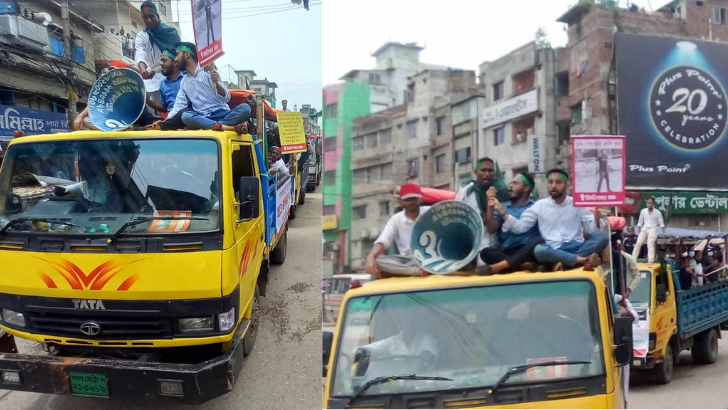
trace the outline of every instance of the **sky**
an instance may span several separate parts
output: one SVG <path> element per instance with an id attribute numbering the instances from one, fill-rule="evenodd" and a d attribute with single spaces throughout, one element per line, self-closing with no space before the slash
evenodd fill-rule
<path id="1" fill-rule="evenodd" d="M 438 0 L 369 0 L 365 1 L 345 0 L 328 1 L 324 10 L 323 47 L 324 52 L 323 69 L 323 84 L 339 83 L 339 78 L 352 69 L 370 69 L 374 67 L 375 61 L 371 53 L 388 41 L 399 42 L 416 42 L 425 48 L 420 55 L 421 62 L 477 71 L 481 63 L 494 60 L 533 40 L 539 25 L 545 28 L 552 47 L 565 46 L 567 39 L 565 24 L 556 22 L 577 0 Z M 649 10 L 655 10 L 670 2 L 666 0 L 632 0 L 631 3 Z M 620 6 L 625 7 L 628 1 L 620 0 Z"/>
<path id="2" fill-rule="evenodd" d="M 315 109 L 321 110 L 322 10 L 322 0 L 310 0 L 309 11 L 304 10 L 303 5 L 292 4 L 290 0 L 222 0 L 222 41 L 225 54 L 215 62 L 223 80 L 237 81 L 237 77 L 232 70 L 252 69 L 257 73 L 256 79 L 265 77 L 269 80 L 277 83 L 276 97 L 278 109 L 283 99 L 288 99 L 288 108 L 293 109 L 295 104 L 299 110 L 303 104 L 311 104 Z M 191 2 L 187 0 L 172 1 L 174 19 L 180 21 L 181 36 L 183 41 L 194 42 L 194 34 L 191 16 Z"/>

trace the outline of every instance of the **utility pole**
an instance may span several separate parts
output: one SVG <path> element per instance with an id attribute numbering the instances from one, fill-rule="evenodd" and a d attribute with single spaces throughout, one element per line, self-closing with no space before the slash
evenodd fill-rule
<path id="1" fill-rule="evenodd" d="M 68 108 L 67 112 L 68 114 L 69 124 L 72 126 L 77 114 L 76 105 L 78 97 L 74 90 L 73 81 L 74 81 L 73 60 L 73 55 L 71 47 L 70 18 L 69 2 L 63 0 L 61 14 L 62 20 L 64 45 L 66 58 L 70 64 L 70 68 L 67 72 L 68 83 L 67 86 Z"/>

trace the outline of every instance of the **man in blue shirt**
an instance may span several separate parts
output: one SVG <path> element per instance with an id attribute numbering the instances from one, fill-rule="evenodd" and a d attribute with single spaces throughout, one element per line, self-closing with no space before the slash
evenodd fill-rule
<path id="1" fill-rule="evenodd" d="M 167 49 L 163 51 L 161 59 L 162 73 L 166 78 L 160 83 L 160 102 L 158 103 L 151 100 L 147 100 L 147 105 L 160 112 L 171 112 L 174 106 L 175 101 L 179 91 L 181 82 L 184 75 L 181 71 L 178 64 L 175 59 L 177 52 L 171 49 Z M 182 116 L 188 109 L 181 110 L 173 117 L 168 116 L 164 121 L 158 121 L 147 128 L 153 129 L 172 130 L 185 128 L 182 120 Z"/>
<path id="2" fill-rule="evenodd" d="M 498 233 L 500 248 L 491 247 L 481 250 L 481 259 L 488 265 L 478 268 L 478 273 L 484 275 L 521 269 L 526 265 L 535 263 L 534 248 L 543 242 L 536 224 L 525 233 L 517 234 L 501 230 L 504 220 L 495 207 L 494 201 L 490 199 L 495 197 L 495 188 L 492 187 L 487 194 L 489 199 L 487 211 L 484 220 L 488 232 L 492 234 Z M 503 206 L 509 215 L 519 218 L 524 211 L 532 206 L 534 202 L 530 198 L 535 185 L 533 179 L 525 173 L 518 173 L 509 184 L 509 202 L 505 202 Z"/>
<path id="3" fill-rule="evenodd" d="M 182 114 L 182 120 L 188 129 L 225 130 L 233 131 L 240 128 L 250 117 L 251 109 L 248 104 L 240 104 L 231 110 L 228 105 L 231 98 L 230 93 L 220 80 L 219 73 L 213 68 L 210 73 L 205 72 L 199 65 L 195 44 L 184 42 L 176 45 L 176 60 L 179 65 L 180 70 L 186 71 L 187 75 L 181 80 L 180 89 L 173 108 L 169 115 L 173 117 L 182 110 L 191 105 L 191 109 Z"/>

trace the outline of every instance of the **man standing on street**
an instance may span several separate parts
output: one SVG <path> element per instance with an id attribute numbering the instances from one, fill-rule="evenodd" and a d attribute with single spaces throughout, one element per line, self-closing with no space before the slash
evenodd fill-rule
<path id="1" fill-rule="evenodd" d="M 655 198 L 650 196 L 647 200 L 647 208 L 641 210 L 637 226 L 640 228 L 638 238 L 632 254 L 635 258 L 639 258 L 642 246 L 647 240 L 648 254 L 648 262 L 653 264 L 656 260 L 656 245 L 658 234 L 658 230 L 661 230 L 664 235 L 665 225 L 661 212 L 655 208 Z"/>
<path id="2" fill-rule="evenodd" d="M 490 200 L 485 219 L 485 226 L 490 234 L 497 233 L 500 243 L 500 247 L 491 247 L 481 250 L 481 259 L 489 265 L 481 270 L 480 274 L 489 274 L 522 269 L 524 264 L 534 264 L 536 260 L 534 254 L 534 249 L 538 244 L 543 243 L 537 225 L 524 233 L 518 234 L 500 230 L 503 224 L 503 218 L 499 212 L 494 209 L 495 201 Z M 510 200 L 502 205 L 510 216 L 519 218 L 523 212 L 532 206 L 535 202 L 530 198 L 535 185 L 534 180 L 529 176 L 523 173 L 518 173 L 509 184 Z M 495 188 L 491 187 L 488 193 L 489 198 L 495 197 Z"/>
<path id="3" fill-rule="evenodd" d="M 374 246 L 368 256 L 365 267 L 366 271 L 372 275 L 381 276 L 382 271 L 393 272 L 386 267 L 393 267 L 397 270 L 407 271 L 410 275 L 420 270 L 414 259 L 410 246 L 413 228 L 416 221 L 429 207 L 421 206 L 422 191 L 417 184 L 403 184 L 400 189 L 399 196 L 400 204 L 404 209 L 391 217 L 384 229 L 375 242 Z M 400 256 L 388 256 L 384 255 L 386 251 L 394 242 L 396 246 Z"/>
<path id="4" fill-rule="evenodd" d="M 190 42 L 177 43 L 176 52 L 176 60 L 181 70 L 186 71 L 187 75 L 181 80 L 180 89 L 169 117 L 174 118 L 177 113 L 191 105 L 191 109 L 182 114 L 182 121 L 188 129 L 198 129 L 236 131 L 243 134 L 242 129 L 250 116 L 251 110 L 249 104 L 240 104 L 232 110 L 227 106 L 231 98 L 230 93 L 220 80 L 218 72 L 213 69 L 209 74 L 199 67 L 196 46 Z"/>
<path id="5" fill-rule="evenodd" d="M 135 44 L 135 60 L 143 78 L 148 99 L 156 102 L 160 102 L 160 94 L 159 89 L 164 77 L 161 72 L 161 59 L 162 51 L 169 48 L 174 48 L 176 44 L 180 42 L 180 38 L 178 32 L 172 27 L 160 22 L 159 15 L 155 4 L 151 1 L 145 1 L 141 6 L 142 17 L 146 26 L 145 30 L 137 34 Z"/>
<path id="6" fill-rule="evenodd" d="M 599 229 L 598 221 L 593 213 L 587 209 L 574 207 L 572 198 L 566 194 L 569 176 L 563 169 L 552 169 L 547 174 L 548 188 L 550 197 L 538 201 L 530 208 L 524 211 L 519 219 L 509 215 L 504 207 L 497 199 L 493 198 L 495 209 L 499 211 L 504 218 L 503 230 L 507 230 L 514 233 L 525 233 L 537 224 L 541 235 L 546 244 L 537 245 L 534 251 L 537 260 L 542 263 L 554 264 L 554 270 L 590 264 L 593 268 L 601 264 L 601 259 L 599 255 L 607 245 L 609 240 L 608 235 Z"/>

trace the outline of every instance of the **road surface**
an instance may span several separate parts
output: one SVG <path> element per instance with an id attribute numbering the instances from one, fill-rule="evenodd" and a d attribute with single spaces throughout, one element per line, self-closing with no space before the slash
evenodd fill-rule
<path id="1" fill-rule="evenodd" d="M 728 408 L 728 391 L 726 387 L 726 374 L 728 374 L 728 332 L 724 331 L 722 335 L 723 339 L 719 340 L 719 354 L 718 361 L 712 365 L 693 365 L 689 352 L 683 352 L 680 356 L 680 365 L 675 367 L 673 381 L 668 385 L 658 385 L 650 382 L 647 377 L 641 377 L 631 383 L 628 405 L 631 408 L 658 408 L 662 409 L 675 408 Z"/>
<path id="2" fill-rule="evenodd" d="M 266 297 L 262 298 L 262 321 L 254 350 L 244 363 L 242 372 L 233 392 L 199 406 L 183 406 L 190 409 L 234 410 L 239 409 L 321 409 L 321 278 L 322 274 L 321 223 L 322 197 L 320 188 L 307 194 L 306 204 L 298 208 L 296 220 L 290 221 L 287 258 L 283 266 L 272 266 Z M 161 402 L 137 401 L 117 398 L 113 400 L 51 395 L 0 390 L 0 409 L 25 410 L 57 409 L 62 410 L 106 410 L 119 409 L 168 410 L 181 408 L 179 404 Z M 25 342 L 18 348 L 22 351 L 38 351 L 36 343 Z"/>

